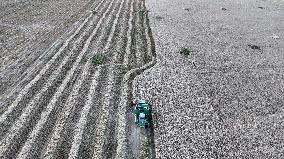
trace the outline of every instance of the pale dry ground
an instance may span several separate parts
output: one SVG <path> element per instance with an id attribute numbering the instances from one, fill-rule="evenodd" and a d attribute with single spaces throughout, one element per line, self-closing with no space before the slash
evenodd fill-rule
<path id="1" fill-rule="evenodd" d="M 278 0 L 181 0 L 177 1 L 167 0 L 147 0 L 146 3 L 149 10 L 150 22 L 156 46 L 157 60 L 156 65 L 134 80 L 134 97 L 149 99 L 153 106 L 156 158 L 284 158 L 284 98 L 283 94 L 284 86 L 283 70 L 284 58 L 284 0 Z M 185 46 L 194 51 L 187 57 L 181 55 L 178 50 Z M 257 45 L 261 49 L 253 49 L 248 45 Z"/>

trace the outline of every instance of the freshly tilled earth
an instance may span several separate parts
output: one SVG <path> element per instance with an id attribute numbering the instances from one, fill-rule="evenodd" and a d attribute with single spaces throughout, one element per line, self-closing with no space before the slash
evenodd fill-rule
<path id="1" fill-rule="evenodd" d="M 1 28 L 2 48 L 1 57 L 0 78 L 1 82 L 0 97 L 0 158 L 123 158 L 154 157 L 152 140 L 148 140 L 150 130 L 131 139 L 131 134 L 140 131 L 134 124 L 131 113 L 132 81 L 136 76 L 155 64 L 155 51 L 144 0 L 112 0 L 82 1 L 39 1 L 35 3 L 28 1 L 6 2 L 0 7 L 13 14 L 2 14 L 0 21 Z M 38 27 L 37 31 L 28 27 Z M 144 150 L 140 151 L 134 148 L 138 147 Z M 134 142 L 137 147 L 131 148 Z M 41 9 L 35 10 L 40 5 Z M 27 36 L 25 31 L 30 32 Z M 130 125 L 134 129 L 129 129 Z"/>

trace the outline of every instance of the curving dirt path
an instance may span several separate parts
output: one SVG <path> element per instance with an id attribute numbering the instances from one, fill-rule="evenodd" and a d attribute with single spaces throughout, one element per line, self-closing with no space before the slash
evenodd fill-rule
<path id="1" fill-rule="evenodd" d="M 0 158 L 110 158 L 136 158 L 143 156 L 153 157 L 152 146 L 147 144 L 150 133 L 154 133 L 150 129 L 141 131 L 135 127 L 131 115 L 132 108 L 128 106 L 132 98 L 132 80 L 136 76 L 154 65 L 156 61 L 154 43 L 149 25 L 148 16 L 144 0 L 103 0 L 92 2 L 78 20 L 58 39 L 40 55 L 20 53 L 22 57 L 35 59 L 26 67 L 19 67 L 20 71 L 14 68 L 23 63 L 20 58 L 2 67 L 0 73 L 1 77 L 10 77 L 9 85 L 1 93 L 0 104 Z M 99 65 L 92 62 L 96 54 L 103 54 L 106 58 L 103 64 Z M 37 47 L 28 45 L 29 53 Z M 137 136 L 130 137 L 132 133 L 138 131 Z M 8 82 L 2 78 L 1 83 Z M 136 146 L 132 149 L 133 142 Z"/>

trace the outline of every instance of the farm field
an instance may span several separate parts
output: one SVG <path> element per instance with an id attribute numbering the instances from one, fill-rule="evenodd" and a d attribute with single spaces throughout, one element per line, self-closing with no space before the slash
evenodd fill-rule
<path id="1" fill-rule="evenodd" d="M 132 118 L 131 109 L 132 81 L 134 77 L 155 64 L 155 49 L 144 0 L 121 0 L 63 1 L 3 1 L 1 8 L 1 59 L 0 76 L 1 80 L 0 99 L 0 158 L 121 158 L 146 157 L 153 158 L 152 133 L 151 129 L 141 129 L 135 126 Z M 133 130 L 129 128 L 132 124 Z M 132 137 L 131 134 L 138 134 Z"/>
<path id="2" fill-rule="evenodd" d="M 149 11 L 150 24 L 155 41 L 157 57 L 157 64 L 134 79 L 133 94 L 135 98 L 146 98 L 153 104 L 153 113 L 155 150 L 156 158 L 280 158 L 284 158 L 284 126 L 283 119 L 284 98 L 283 94 L 284 86 L 283 66 L 284 68 L 284 45 L 283 41 L 284 35 L 284 0 L 176 0 L 147 0 L 146 4 Z M 183 47 L 189 50 L 180 52 Z"/>
<path id="3" fill-rule="evenodd" d="M 284 91 L 284 79 L 283 75 L 284 59 L 284 0 L 123 0 L 14 0 L 2 0 L 0 6 L 0 158 L 120 158 L 255 158 L 284 158 Z M 146 129 L 135 125 L 131 102 L 138 99 L 147 99 L 152 106 L 152 125 Z"/>

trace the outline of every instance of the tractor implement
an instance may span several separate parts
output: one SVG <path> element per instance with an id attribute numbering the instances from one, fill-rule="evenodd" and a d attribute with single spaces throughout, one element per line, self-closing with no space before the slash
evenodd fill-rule
<path id="1" fill-rule="evenodd" d="M 135 124 L 139 126 L 140 127 L 147 128 L 150 124 L 150 116 L 151 111 L 149 103 L 144 100 L 138 100 L 137 102 L 133 102 L 134 110 L 133 109 L 134 120 Z"/>

